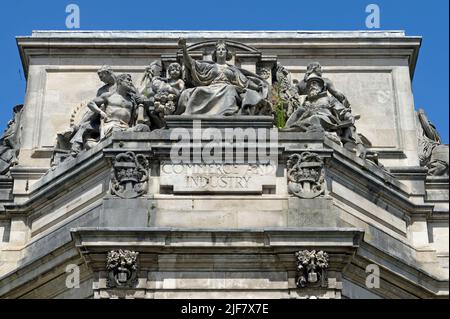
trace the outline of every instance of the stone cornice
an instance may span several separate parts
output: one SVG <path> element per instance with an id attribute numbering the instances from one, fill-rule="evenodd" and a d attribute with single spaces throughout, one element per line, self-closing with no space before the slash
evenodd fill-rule
<path id="1" fill-rule="evenodd" d="M 361 55 L 366 56 L 377 56 L 408 57 L 411 77 L 413 77 L 422 38 L 405 36 L 404 32 L 398 31 L 302 31 L 81 31 L 77 32 L 69 31 L 35 31 L 32 36 L 25 36 L 17 37 L 17 43 L 26 75 L 29 65 L 30 57 L 34 55 L 47 55 L 51 52 L 52 56 L 72 55 L 77 54 L 82 50 L 84 55 L 102 55 L 106 53 L 110 54 L 116 50 L 131 56 L 147 56 L 158 51 L 162 54 L 177 50 L 177 39 L 184 36 L 190 44 L 211 39 L 224 38 L 231 40 L 242 41 L 249 45 L 261 50 L 268 49 L 278 49 L 279 56 L 288 55 L 293 55 L 292 49 L 296 50 L 295 55 L 311 56 L 312 52 L 316 55 L 349 56 Z"/>
<path id="2" fill-rule="evenodd" d="M 224 270 L 238 266 L 242 270 L 255 270 L 266 267 L 295 271 L 294 258 L 294 252 L 305 249 L 325 250 L 330 256 L 330 270 L 340 271 L 351 261 L 363 237 L 363 231 L 355 228 L 296 228 L 228 229 L 200 229 L 154 228 L 82 228 L 71 230 L 72 237 L 81 254 L 91 268 L 95 271 L 103 270 L 106 254 L 112 247 L 138 251 L 142 258 L 141 266 L 145 268 L 153 268 L 155 264 L 152 256 L 177 253 L 182 254 L 213 254 L 218 257 L 197 260 L 190 258 L 183 260 L 179 258 L 176 265 L 167 265 L 171 268 L 184 269 L 204 267 L 211 267 L 204 264 L 214 264 L 217 271 L 219 266 Z M 237 253 L 241 256 L 240 260 L 231 259 L 217 256 Z M 256 259 L 252 257 L 257 252 L 263 252 L 267 257 L 261 266 L 262 257 Z M 275 259 L 268 255 L 278 255 Z M 158 262 L 159 267 L 163 266 Z"/>

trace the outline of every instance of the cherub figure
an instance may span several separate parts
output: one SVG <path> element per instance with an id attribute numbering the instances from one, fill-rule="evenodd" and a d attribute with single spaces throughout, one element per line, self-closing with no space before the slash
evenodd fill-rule
<path id="1" fill-rule="evenodd" d="M 169 65 L 168 70 L 169 79 L 168 83 L 176 92 L 178 96 L 185 88 L 185 83 L 183 79 L 182 78 L 182 68 L 180 64 L 178 63 L 173 63 Z"/>
<path id="2" fill-rule="evenodd" d="M 181 78 L 181 65 L 177 63 L 172 63 L 168 68 L 169 79 L 163 79 L 158 88 L 155 98 L 154 104 L 155 108 L 155 112 L 159 113 L 162 118 L 165 115 L 169 115 L 174 113 L 175 111 L 179 96 L 185 87 L 185 82 Z"/>
<path id="3" fill-rule="evenodd" d="M 149 115 L 152 129 L 159 129 L 165 127 L 164 115 L 169 115 L 174 113 L 180 96 L 185 87 L 185 83 L 182 79 L 182 69 L 180 64 L 176 63 L 170 64 L 167 71 L 169 76 L 168 78 L 161 77 L 162 68 L 160 61 L 155 61 L 148 67 L 144 76 L 146 84 L 138 103 L 144 105 Z"/>

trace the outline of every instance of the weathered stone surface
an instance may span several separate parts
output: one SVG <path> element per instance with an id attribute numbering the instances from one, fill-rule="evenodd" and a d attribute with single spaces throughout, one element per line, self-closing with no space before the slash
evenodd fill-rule
<path id="1" fill-rule="evenodd" d="M 288 215 L 288 226 L 293 227 L 342 227 L 349 224 L 342 221 L 335 206 L 333 204 L 333 200 L 329 198 L 302 199 L 293 197 L 289 198 L 288 207 L 289 205 Z"/>
<path id="2" fill-rule="evenodd" d="M 148 198 L 127 199 L 113 198 L 104 198 L 102 208 L 100 213 L 99 222 L 99 227 L 148 227 L 152 218 L 151 212 L 152 200 Z"/>
<path id="3" fill-rule="evenodd" d="M 165 116 L 168 128 L 185 128 L 190 129 L 195 128 L 195 120 L 200 122 L 202 128 L 229 128 L 227 129 L 236 128 L 253 128 L 257 129 L 262 128 L 269 129 L 273 128 L 273 118 L 270 116 L 232 116 L 234 117 L 216 116 L 212 117 L 203 115 L 186 115 L 174 116 Z"/>

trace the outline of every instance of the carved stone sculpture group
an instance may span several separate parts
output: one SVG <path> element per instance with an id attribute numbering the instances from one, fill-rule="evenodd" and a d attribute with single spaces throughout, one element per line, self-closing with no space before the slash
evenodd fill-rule
<path id="1" fill-rule="evenodd" d="M 322 76 L 322 69 L 320 64 L 316 62 L 309 64 L 303 81 L 293 83 L 289 73 L 281 64 L 276 64 L 273 69 L 259 68 L 259 75 L 229 63 L 232 58 L 232 53 L 224 40 L 218 40 L 211 55 L 212 60 L 196 60 L 191 56 L 184 39 L 179 39 L 181 54 L 178 62 L 171 63 L 166 70 L 167 77 L 162 76 L 163 66 L 160 61 L 153 61 L 145 72 L 139 89 L 135 87 L 129 74 L 116 75 L 109 67 L 104 67 L 98 71 L 99 78 L 106 84 L 99 89 L 95 98 L 87 104 L 88 110 L 80 123 L 64 134 L 60 134 L 67 142 L 62 144 L 69 145 L 73 156 L 83 149 L 89 149 L 97 142 L 114 132 L 123 130 L 146 131 L 165 128 L 165 115 L 207 115 L 211 116 L 262 115 L 277 116 L 278 111 L 285 120 L 282 130 L 304 132 L 322 132 L 333 141 L 356 153 L 362 158 L 366 158 L 377 162 L 376 154 L 368 152 L 355 128 L 356 117 L 352 114 L 350 104 L 345 95 L 336 88 L 331 80 Z M 281 110 L 274 104 L 274 93 L 281 103 Z"/>
<path id="2" fill-rule="evenodd" d="M 156 60 L 147 67 L 139 87 L 134 85 L 130 74 L 117 74 L 108 66 L 104 66 L 96 73 L 104 84 L 87 104 L 84 115 L 66 131 L 58 134 L 52 161 L 52 166 L 93 147 L 116 131 L 146 132 L 166 128 L 165 117 L 169 115 L 188 116 L 228 116 L 232 122 L 232 116 L 260 115 L 273 116 L 275 125 L 285 132 L 323 133 L 327 138 L 359 156 L 378 165 L 378 154 L 368 150 L 370 142 L 356 130 L 358 116 L 352 113 L 351 104 L 345 95 L 337 89 L 331 80 L 323 76 L 322 66 L 317 62 L 310 63 L 301 81 L 293 81 L 288 70 L 279 63 L 258 62 L 256 74 L 234 64 L 236 55 L 225 40 L 218 40 L 213 46 L 209 59 L 200 59 L 187 47 L 185 39 L 179 39 L 179 54 L 169 63 Z M 448 145 L 442 145 L 438 134 L 423 112 L 419 110 L 418 119 L 421 128 L 419 140 L 421 165 L 427 167 L 429 175 L 439 176 L 448 175 Z M 18 129 L 22 105 L 15 109 L 15 115 L 0 141 L 0 174 L 5 175 L 16 161 L 18 148 Z M 309 197 L 322 192 L 321 188 L 302 189 L 308 184 L 299 181 L 298 163 L 290 168 L 290 191 L 298 196 Z"/>

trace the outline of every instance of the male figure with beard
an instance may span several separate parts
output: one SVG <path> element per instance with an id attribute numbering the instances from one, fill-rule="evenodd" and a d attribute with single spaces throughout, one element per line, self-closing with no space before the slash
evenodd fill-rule
<path id="1" fill-rule="evenodd" d="M 338 143 L 342 142 L 343 146 L 350 150 L 358 149 L 363 153 L 363 147 L 359 137 L 356 133 L 356 129 L 354 125 L 355 121 L 350 108 L 345 106 L 333 96 L 328 94 L 326 88 L 326 84 L 323 78 L 312 72 L 306 79 L 306 86 L 305 88 L 307 95 L 303 97 L 303 101 L 300 107 L 291 115 L 286 124 L 284 131 L 315 132 L 325 132 L 326 135 Z"/>
<path id="2" fill-rule="evenodd" d="M 291 115 L 286 124 L 286 129 L 297 131 L 337 131 L 344 123 L 353 124 L 354 120 L 350 109 L 341 104 L 337 99 L 332 96 L 329 96 L 325 88 L 325 84 L 324 79 L 313 74 L 306 80 L 306 89 L 307 93 L 300 107 Z"/>
<path id="3" fill-rule="evenodd" d="M 96 143 L 97 143 L 100 136 L 100 115 L 90 109 L 83 115 L 79 125 L 76 125 L 73 129 L 74 133 L 70 141 L 72 148 L 72 156 L 76 156 L 82 149 L 89 149 Z M 116 82 L 116 76 L 110 66 L 104 66 L 97 71 L 99 78 L 105 85 L 100 88 L 97 92 L 97 97 L 101 97 L 103 95 L 114 91 Z"/>
<path id="4" fill-rule="evenodd" d="M 304 79 L 296 85 L 299 95 L 307 95 L 307 80 L 312 76 L 316 76 L 322 78 L 324 83 L 324 90 L 328 91 L 335 98 L 346 107 L 350 108 L 350 104 L 346 97 L 342 92 L 335 88 L 333 82 L 329 79 L 322 76 L 323 72 L 322 73 L 322 68 L 319 62 L 311 62 L 307 67 L 307 71 L 306 71 Z"/>
<path id="5" fill-rule="evenodd" d="M 127 74 L 122 74 L 117 77 L 116 84 L 116 89 L 112 92 L 107 92 L 96 98 L 88 104 L 90 110 L 100 115 L 102 121 L 101 130 L 101 136 L 102 138 L 109 135 L 114 131 L 120 131 L 128 129 L 132 124 L 133 117 L 137 106 L 136 101 L 136 90 L 132 82 L 131 75 Z"/>

